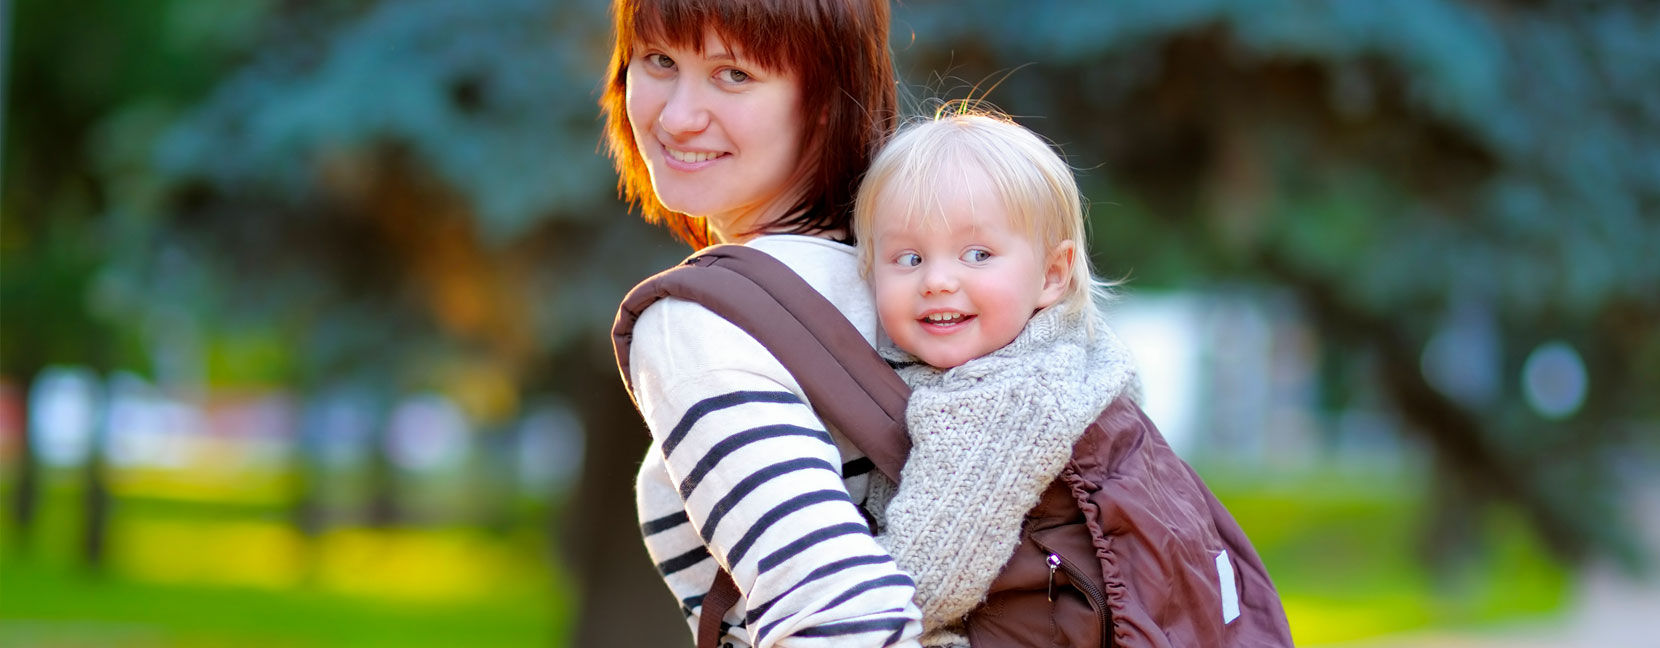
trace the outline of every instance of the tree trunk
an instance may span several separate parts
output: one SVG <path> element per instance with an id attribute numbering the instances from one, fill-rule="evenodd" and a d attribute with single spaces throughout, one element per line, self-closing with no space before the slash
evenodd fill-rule
<path id="1" fill-rule="evenodd" d="M 488 423 L 475 437 L 477 451 L 470 469 L 472 500 L 478 503 L 473 514 L 476 526 L 503 538 L 513 531 L 518 521 L 517 511 L 521 495 L 514 478 L 517 468 L 514 463 L 519 445 L 519 432 L 507 422 Z"/>
<path id="2" fill-rule="evenodd" d="M 328 521 L 324 506 L 325 468 L 322 458 L 326 410 L 329 405 L 328 392 L 320 390 L 300 389 L 297 401 L 300 414 L 291 429 L 295 443 L 290 459 L 294 477 L 290 494 L 291 502 L 287 517 L 299 536 L 300 568 L 302 582 L 310 586 L 318 582 L 321 569 L 320 545 L 318 539 L 325 529 Z"/>
<path id="3" fill-rule="evenodd" d="M 1397 404 L 1410 433 L 1419 434 L 1433 449 L 1437 460 L 1445 466 L 1439 473 L 1464 490 L 1457 502 L 1445 501 L 1440 506 L 1462 504 L 1481 505 L 1498 499 L 1515 503 L 1552 552 L 1564 561 L 1577 562 L 1586 557 L 1595 533 L 1567 515 L 1490 435 L 1477 416 L 1435 390 L 1420 372 L 1415 347 L 1397 324 L 1346 302 L 1337 286 L 1317 274 L 1300 272 L 1293 264 L 1272 253 L 1263 253 L 1257 261 L 1280 283 L 1293 288 L 1312 314 L 1323 337 L 1377 350 L 1381 361 L 1377 371 L 1383 391 Z M 1476 513 L 1453 510 L 1439 515 Z"/>
<path id="4" fill-rule="evenodd" d="M 400 488 L 398 471 L 391 454 L 393 415 L 396 407 L 395 403 L 389 406 L 395 409 L 378 409 L 371 437 L 371 446 L 368 450 L 368 500 L 365 512 L 366 522 L 372 528 L 391 528 L 405 521 L 400 499 Z"/>
<path id="5" fill-rule="evenodd" d="M 102 572 L 106 563 L 109 523 L 112 505 L 107 476 L 107 453 L 105 449 L 110 434 L 109 405 L 109 395 L 106 391 L 105 401 L 99 408 L 105 413 L 101 420 L 95 424 L 92 443 L 83 470 L 83 502 L 82 557 L 85 565 L 91 572 Z"/>
<path id="6" fill-rule="evenodd" d="M 575 499 L 561 523 L 566 559 L 578 581 L 580 590 L 570 646 L 686 646 L 694 641 L 678 606 L 647 555 L 638 525 L 634 497 L 634 476 L 649 445 L 649 433 L 620 381 L 609 348 L 601 350 L 597 346 L 565 353 L 561 366 L 568 367 L 569 390 L 584 426 L 584 463 Z"/>
<path id="7" fill-rule="evenodd" d="M 301 537 L 308 543 L 314 540 L 324 529 L 324 517 L 320 487 L 323 476 L 323 467 L 321 463 L 322 430 L 321 415 L 315 411 L 324 406 L 324 398 L 316 393 L 302 391 L 299 409 L 302 413 L 292 431 L 296 444 L 290 455 L 294 477 L 291 494 L 290 520 Z"/>
<path id="8" fill-rule="evenodd" d="M 16 459 L 16 482 L 12 485 L 9 520 L 10 524 L 9 545 L 20 555 L 29 553 L 32 544 L 34 524 L 39 496 L 40 464 L 32 443 L 30 397 L 34 382 L 39 373 L 37 369 L 25 372 L 18 376 L 19 400 L 19 420 L 21 427 Z"/>

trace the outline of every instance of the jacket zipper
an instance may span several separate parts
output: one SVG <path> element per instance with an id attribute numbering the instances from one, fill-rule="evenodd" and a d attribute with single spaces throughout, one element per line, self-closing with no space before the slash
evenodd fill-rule
<path id="1" fill-rule="evenodd" d="M 1057 569 L 1061 564 L 1061 558 L 1056 553 L 1050 553 L 1047 558 L 1047 562 L 1049 574 L 1048 579 L 1048 601 L 1052 603 L 1054 600 L 1054 577 Z"/>
<path id="2" fill-rule="evenodd" d="M 1094 605 L 1101 627 L 1101 634 L 1103 645 L 1110 645 L 1111 631 L 1110 616 L 1107 611 L 1104 596 L 1096 586 L 1085 577 L 1081 570 L 1054 551 L 1033 538 L 1033 543 L 1048 553 L 1050 602 L 1053 602 L 1053 580 L 1057 565 L 1066 572 L 1074 584 L 1086 594 Z"/>

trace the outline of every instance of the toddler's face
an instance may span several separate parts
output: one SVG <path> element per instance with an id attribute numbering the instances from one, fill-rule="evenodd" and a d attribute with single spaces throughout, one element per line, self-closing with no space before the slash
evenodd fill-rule
<path id="1" fill-rule="evenodd" d="M 998 195 L 983 175 L 972 171 L 961 181 L 940 187 L 939 213 L 927 213 L 905 218 L 906 200 L 881 195 L 873 206 L 873 266 L 871 274 L 880 323 L 897 346 L 936 368 L 950 368 L 1003 347 L 1016 338 L 1035 311 L 1056 303 L 1063 293 L 1070 274 L 1070 246 L 1046 254 L 1031 237 L 1013 227 Z"/>

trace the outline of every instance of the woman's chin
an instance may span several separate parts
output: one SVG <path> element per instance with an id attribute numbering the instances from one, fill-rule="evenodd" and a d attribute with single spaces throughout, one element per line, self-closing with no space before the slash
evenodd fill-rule
<path id="1" fill-rule="evenodd" d="M 701 196 L 693 195 L 686 195 L 687 192 L 666 192 L 658 190 L 659 201 L 668 209 L 675 212 L 701 218 L 722 211 L 721 206 Z"/>

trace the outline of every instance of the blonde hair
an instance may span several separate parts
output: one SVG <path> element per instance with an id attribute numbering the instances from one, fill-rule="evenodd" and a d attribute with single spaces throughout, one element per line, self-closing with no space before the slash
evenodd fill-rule
<path id="1" fill-rule="evenodd" d="M 920 214 L 940 213 L 938 187 L 949 185 L 946 174 L 961 173 L 964 168 L 978 168 L 992 184 L 1012 222 L 1010 226 L 1032 238 L 1046 255 L 1066 240 L 1074 243 L 1073 274 L 1059 304 L 1073 312 L 1110 301 L 1112 284 L 1095 280 L 1090 265 L 1082 197 L 1070 167 L 1035 133 L 1000 114 L 977 110 L 949 112 L 943 109 L 932 118 L 904 125 L 874 158 L 856 195 L 853 224 L 855 237 L 860 244 L 860 269 L 867 277 L 873 265 L 874 207 L 877 200 L 901 198 L 907 202 L 901 216 L 908 224 Z"/>

